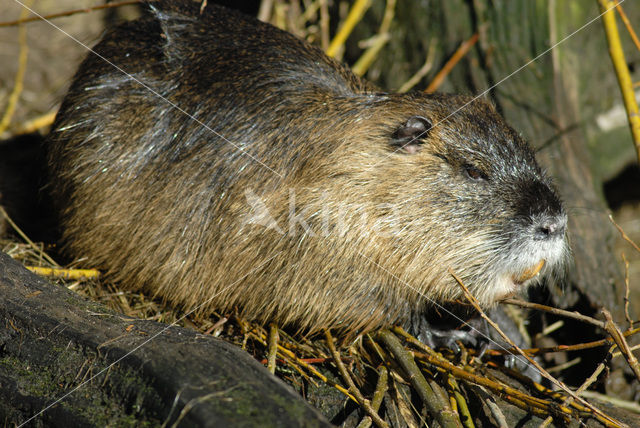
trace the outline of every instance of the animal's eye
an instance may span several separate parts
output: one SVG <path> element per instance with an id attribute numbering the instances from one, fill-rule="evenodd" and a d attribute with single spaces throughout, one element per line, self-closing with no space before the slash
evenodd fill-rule
<path id="1" fill-rule="evenodd" d="M 463 167 L 464 172 L 467 176 L 469 178 L 476 181 L 485 180 L 488 178 L 486 174 L 481 171 L 477 168 L 469 164 L 465 164 Z"/>

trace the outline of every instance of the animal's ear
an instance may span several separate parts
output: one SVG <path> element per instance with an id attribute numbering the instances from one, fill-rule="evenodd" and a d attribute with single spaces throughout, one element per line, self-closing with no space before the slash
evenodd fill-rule
<path id="1" fill-rule="evenodd" d="M 392 139 L 392 145 L 397 148 L 396 150 L 402 151 L 411 154 L 417 153 L 421 148 L 432 127 L 431 121 L 425 117 L 419 116 L 412 116 L 394 132 Z"/>

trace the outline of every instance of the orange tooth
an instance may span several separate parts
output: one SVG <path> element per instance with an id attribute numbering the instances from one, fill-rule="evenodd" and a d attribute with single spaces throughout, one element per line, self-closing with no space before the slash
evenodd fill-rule
<path id="1" fill-rule="evenodd" d="M 545 264 L 545 260 L 541 259 L 538 264 L 526 270 L 518 277 L 514 278 L 514 282 L 518 284 L 523 283 L 528 280 L 535 277 L 541 270 Z"/>

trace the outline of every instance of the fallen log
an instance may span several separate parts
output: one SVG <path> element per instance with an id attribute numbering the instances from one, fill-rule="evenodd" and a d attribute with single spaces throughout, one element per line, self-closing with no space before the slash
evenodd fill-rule
<path id="1" fill-rule="evenodd" d="M 184 328 L 130 318 L 113 312 L 97 303 L 88 301 L 66 289 L 52 284 L 28 271 L 4 253 L 0 254 L 0 318 L 4 321 L 0 330 L 0 420 L 9 425 L 46 426 L 158 426 L 164 423 L 168 426 L 241 426 L 318 427 L 331 425 L 288 386 L 273 376 L 247 353 L 229 343 Z"/>

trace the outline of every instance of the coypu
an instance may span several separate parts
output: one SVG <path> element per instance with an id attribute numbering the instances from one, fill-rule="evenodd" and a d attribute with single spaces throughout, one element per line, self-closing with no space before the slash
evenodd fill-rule
<path id="1" fill-rule="evenodd" d="M 73 257 L 88 257 L 123 286 L 153 294 L 184 308 L 207 313 L 238 308 L 246 319 L 292 325 L 309 332 L 329 327 L 352 334 L 402 321 L 429 309 L 429 303 L 456 300 L 462 295 L 449 269 L 462 279 L 485 307 L 560 268 L 566 252 L 566 213 L 528 144 L 485 102 L 458 95 L 382 92 L 315 48 L 283 31 L 236 12 L 209 4 L 200 15 L 199 4 L 188 1 L 153 2 L 143 17 L 110 30 L 82 63 L 58 114 L 48 143 L 51 187 L 60 217 L 64 250 Z"/>

